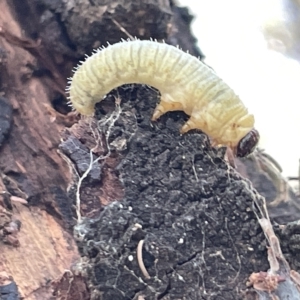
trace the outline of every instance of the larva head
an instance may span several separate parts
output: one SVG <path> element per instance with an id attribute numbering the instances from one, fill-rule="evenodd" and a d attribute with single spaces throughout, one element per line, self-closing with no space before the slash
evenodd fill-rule
<path id="1" fill-rule="evenodd" d="M 248 134 L 241 139 L 237 146 L 235 150 L 237 158 L 238 157 L 245 157 L 251 154 L 255 149 L 259 141 L 260 136 L 257 130 L 256 129 L 252 129 Z"/>
<path id="2" fill-rule="evenodd" d="M 259 140 L 259 133 L 254 129 L 254 116 L 247 113 L 247 109 L 243 112 L 235 111 L 229 115 L 231 118 L 231 120 L 223 123 L 223 126 L 216 128 L 215 132 L 211 132 L 207 131 L 206 133 L 212 137 L 216 145 L 225 145 L 231 148 L 235 156 L 240 157 L 245 157 L 253 152 Z M 228 115 L 225 114 L 224 115 L 228 118 Z"/>

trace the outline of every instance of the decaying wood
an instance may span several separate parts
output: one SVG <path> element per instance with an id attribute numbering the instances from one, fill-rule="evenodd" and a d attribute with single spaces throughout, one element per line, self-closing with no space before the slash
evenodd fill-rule
<path id="1" fill-rule="evenodd" d="M 64 128 L 68 116 L 62 116 L 54 111 L 51 104 L 51 99 L 54 95 L 53 85 L 58 86 L 55 76 L 47 81 L 34 76 L 31 66 L 36 66 L 41 57 L 34 56 L 33 50 L 39 47 L 38 43 L 24 36 L 24 32 L 13 12 L 13 8 L 5 1 L 0 1 L 0 8 L 1 13 L 0 22 L 1 31 L 0 47 L 5 56 L 1 69 L 1 92 L 12 109 L 12 122 L 9 137 L 1 144 L 0 167 L 1 171 L 0 188 L 0 199 L 1 215 L 8 218 L 5 223 L 0 225 L 1 236 L 0 247 L 0 272 L 5 271 L 17 284 L 19 292 L 26 299 L 50 299 L 51 291 L 49 287 L 49 282 L 58 277 L 78 258 L 77 250 L 71 234 L 67 229 L 73 221 L 70 202 L 67 196 L 66 190 L 70 180 L 69 169 L 57 152 L 60 136 L 59 131 Z M 14 234 L 7 233 L 8 225 L 17 220 L 20 224 L 20 231 Z M 4 202 L 8 194 L 11 200 L 22 199 L 27 201 L 28 205 L 21 204 L 15 201 L 11 201 L 11 207 L 7 207 Z M 60 83 L 60 88 L 64 86 L 66 79 Z M 4 104 L 0 108 L 3 112 Z"/>
<path id="2" fill-rule="evenodd" d="M 196 56 L 204 58 L 189 30 L 191 18 L 186 9 L 176 7 L 173 1 L 163 0 L 130 1 L 126 0 L 76 0 L 72 1 L 50 0 L 2 0 L 0 4 L 0 252 L 0 299 L 17 299 L 16 288 L 24 299 L 217 299 L 243 299 L 254 292 L 245 285 L 250 273 L 268 270 L 265 239 L 252 207 L 253 201 L 263 201 L 251 185 L 227 165 L 223 158 L 224 151 L 211 148 L 205 135 L 195 131 L 180 137 L 178 129 L 187 117 L 182 113 L 170 113 L 151 125 L 150 118 L 158 98 L 157 92 L 145 87 L 125 86 L 112 93 L 98 106 L 95 119 L 80 119 L 66 104 L 64 89 L 72 69 L 85 54 L 90 54 L 94 48 L 118 41 L 122 38 L 158 39 L 176 45 Z M 298 223 L 284 228 L 276 228 L 282 242 L 283 253 L 294 270 L 299 270 L 299 260 L 296 255 Z M 114 123 L 108 117 L 117 113 Z M 87 172 L 91 160 L 97 160 Z"/>

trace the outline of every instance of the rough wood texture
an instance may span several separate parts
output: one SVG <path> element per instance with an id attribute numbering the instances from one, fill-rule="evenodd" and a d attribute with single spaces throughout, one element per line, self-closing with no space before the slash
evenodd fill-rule
<path id="1" fill-rule="evenodd" d="M 158 99 L 157 92 L 152 89 L 132 85 L 120 88 L 109 95 L 107 100 L 98 105 L 96 118 L 79 120 L 66 105 L 64 90 L 66 79 L 85 53 L 91 53 L 93 48 L 133 36 L 146 39 L 165 39 L 168 43 L 177 44 L 194 55 L 203 58 L 201 51 L 194 45 L 195 41 L 189 30 L 191 18 L 186 9 L 176 7 L 172 1 L 162 0 L 131 1 L 127 0 L 72 0 L 2 0 L 0 4 L 0 82 L 1 86 L 0 117 L 0 299 L 17 299 L 15 282 L 23 299 L 209 299 L 243 299 L 244 295 L 255 295 L 254 289 L 247 289 L 245 282 L 252 272 L 267 271 L 266 242 L 252 208 L 253 202 L 262 200 L 253 188 L 225 163 L 222 148 L 218 151 L 211 148 L 205 135 L 195 131 L 180 137 L 178 129 L 187 117 L 182 113 L 169 113 L 152 126 L 149 120 Z M 293 269 L 299 270 L 300 261 L 297 249 L 299 238 L 299 224 L 293 224 L 283 231 L 278 227 L 284 253 Z M 144 278 L 136 257 L 138 244 L 144 239 L 143 260 L 151 278 Z M 103 122 L 115 109 L 114 99 L 121 100 L 121 108 L 114 124 L 109 122 L 103 127 Z M 100 158 L 78 187 L 78 180 L 86 172 L 91 158 Z M 79 215 L 86 218 L 76 225 L 74 238 L 71 233 Z M 80 250 L 77 254 L 75 239 Z"/>
<path id="2" fill-rule="evenodd" d="M 63 1 L 22 1 L 15 0 L 0 2 L 0 66 L 1 92 L 4 97 L 0 102 L 1 148 L 0 164 L 1 176 L 1 213 L 0 234 L 1 242 L 0 271 L 17 283 L 20 295 L 26 299 L 50 299 L 51 289 L 50 281 L 54 280 L 53 297 L 66 297 L 71 299 L 88 297 L 83 280 L 75 276 L 74 280 L 62 271 L 70 267 L 78 255 L 70 232 L 76 216 L 72 204 L 72 187 L 68 192 L 67 187 L 73 179 L 68 165 L 57 152 L 60 139 L 60 131 L 75 121 L 74 115 L 68 113 L 64 97 L 64 88 L 72 67 L 77 64 L 78 58 L 95 47 L 124 38 L 128 38 L 128 32 L 135 36 L 149 38 L 166 39 L 170 28 L 172 12 L 168 1 L 143 1 L 133 4 L 129 1 L 117 1 L 107 4 L 78 1 L 73 4 L 79 9 L 70 12 L 70 7 L 65 7 Z M 101 194 L 92 195 L 94 206 L 98 211 L 101 203 L 106 204 L 112 200 L 121 199 L 122 189 L 110 183 L 116 180 L 116 176 L 106 168 L 101 183 Z M 0 290 L 2 297 L 16 298 L 15 290 L 7 286 Z M 90 194 L 99 190 L 99 177 L 94 184 Z M 90 204 L 87 197 L 82 204 L 82 212 Z M 14 223 L 21 224 L 20 229 L 10 230 Z M 79 281 L 82 285 L 81 291 L 75 288 Z M 18 201 L 28 203 L 28 207 L 21 205 Z M 78 29 L 86 29 L 85 35 Z M 128 28 L 124 32 L 123 24 Z M 113 169 L 115 161 L 111 159 Z M 194 45 L 190 45 L 197 52 Z"/>
<path id="3" fill-rule="evenodd" d="M 92 2 L 85 0 L 75 0 L 73 6 L 68 3 L 60 10 L 56 8 L 61 14 L 62 18 L 66 20 L 65 24 L 67 29 L 68 34 L 71 40 L 76 46 L 80 53 L 84 54 L 89 52 L 93 49 L 107 43 L 107 37 L 109 34 L 111 43 L 119 41 L 124 35 L 117 24 L 125 27 L 127 32 L 132 36 L 145 39 L 152 37 L 159 39 L 163 39 L 167 37 L 168 26 L 170 22 L 172 14 L 168 0 L 153 0 L 141 1 L 121 0 L 109 1 L 97 0 Z M 129 21 L 131 17 L 135 21 Z M 81 28 L 85 28 L 83 32 Z"/>
<path id="4" fill-rule="evenodd" d="M 66 191 L 70 178 L 68 167 L 58 154 L 57 149 L 60 138 L 60 130 L 64 128 L 66 117 L 54 111 L 51 105 L 51 100 L 55 92 L 51 83 L 56 82 L 51 78 L 34 77 L 31 66 L 37 66 L 38 58 L 34 56 L 39 50 L 39 45 L 33 41 L 31 45 L 24 35 L 12 8 L 6 1 L 0 1 L 0 26 L 1 30 L 0 47 L 5 58 L 2 62 L 1 73 L 1 93 L 6 97 L 6 102 L 0 102 L 1 116 L 8 103 L 12 109 L 12 126 L 9 137 L 1 143 L 0 168 L 1 172 L 0 189 L 2 196 L 0 196 L 1 215 L 8 218 L 0 228 L 1 234 L 0 249 L 0 272 L 5 271 L 17 283 L 20 294 L 27 299 L 48 299 L 51 294 L 48 282 L 61 275 L 64 270 L 69 268 L 78 256 L 76 247 L 68 228 L 73 222 L 71 208 Z M 4 205 L 7 201 L 7 195 L 24 199 L 29 203 L 28 207 L 21 204 Z M 15 219 L 21 223 L 20 231 L 14 235 L 7 233 L 9 226 Z M 9 111 L 6 109 L 6 120 L 10 120 Z M 12 39 L 17 36 L 21 39 Z M 65 79 L 61 86 L 65 85 Z"/>
<path id="5" fill-rule="evenodd" d="M 112 113 L 118 116 L 113 126 L 109 127 L 110 122 L 100 127 L 101 135 L 106 136 L 105 149 L 109 148 L 112 156 L 119 162 L 117 167 L 118 177 L 124 188 L 124 195 L 120 203 L 115 202 L 107 206 L 100 214 L 93 212 L 92 217 L 86 219 L 75 228 L 80 253 L 85 258 L 84 267 L 92 299 L 223 299 L 251 299 L 256 294 L 246 287 L 246 283 L 251 273 L 268 270 L 266 247 L 266 241 L 254 211 L 260 215 L 260 211 L 264 211 L 264 201 L 252 186 L 224 161 L 224 148 L 217 151 L 211 147 L 205 135 L 195 131 L 181 136 L 178 131 L 188 117 L 182 113 L 168 113 L 152 125 L 150 120 L 157 101 L 157 93 L 151 89 L 137 88 L 130 89 L 119 88 L 117 94 L 122 99 L 120 115 L 115 105 L 113 95 L 99 105 L 99 120 L 114 120 L 110 117 Z M 284 247 L 284 254 L 289 258 L 292 268 L 299 270 L 299 257 L 295 255 L 297 247 L 299 224 L 294 224 L 293 230 L 285 233 L 281 232 L 281 236 L 291 248 Z M 147 273 L 143 272 L 138 259 L 138 245 L 143 242 L 142 257 Z M 103 168 L 109 163 L 104 161 Z M 85 126 L 89 129 L 89 121 Z M 89 190 L 90 186 L 82 189 Z"/>

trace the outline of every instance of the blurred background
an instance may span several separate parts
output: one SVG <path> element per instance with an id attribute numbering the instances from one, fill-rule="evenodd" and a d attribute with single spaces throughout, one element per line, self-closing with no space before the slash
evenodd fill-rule
<path id="1" fill-rule="evenodd" d="M 180 5 L 189 7 L 191 12 L 195 17 L 192 26 L 194 34 L 198 40 L 198 44 L 206 57 L 204 61 L 214 69 L 220 77 L 230 85 L 240 97 L 251 113 L 255 115 L 257 128 L 261 135 L 260 147 L 266 150 L 282 167 L 284 176 L 293 177 L 298 176 L 300 152 L 300 54 L 299 44 L 300 28 L 300 0 L 254 0 L 250 1 L 230 0 L 212 0 L 208 1 L 200 0 L 179 0 Z"/>

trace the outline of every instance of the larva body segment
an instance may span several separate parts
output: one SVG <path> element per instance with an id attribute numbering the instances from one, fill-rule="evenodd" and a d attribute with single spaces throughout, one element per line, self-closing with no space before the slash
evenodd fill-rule
<path id="1" fill-rule="evenodd" d="M 247 110 L 243 103 L 230 87 L 224 82 L 208 67 L 196 58 L 172 46 L 152 41 L 126 41 L 111 45 L 104 49 L 96 52 L 78 67 L 72 79 L 69 87 L 70 99 L 75 109 L 83 115 L 92 115 L 94 111 L 94 105 L 113 89 L 121 85 L 135 83 L 153 86 L 161 92 L 161 100 L 153 113 L 153 121 L 168 111 L 182 110 L 191 117 L 182 129 L 182 133 L 195 128 L 200 129 L 211 137 L 215 145 L 226 145 L 236 150 L 240 141 L 253 130 L 254 118 Z M 252 136 L 257 144 L 259 134 L 255 132 Z"/>

